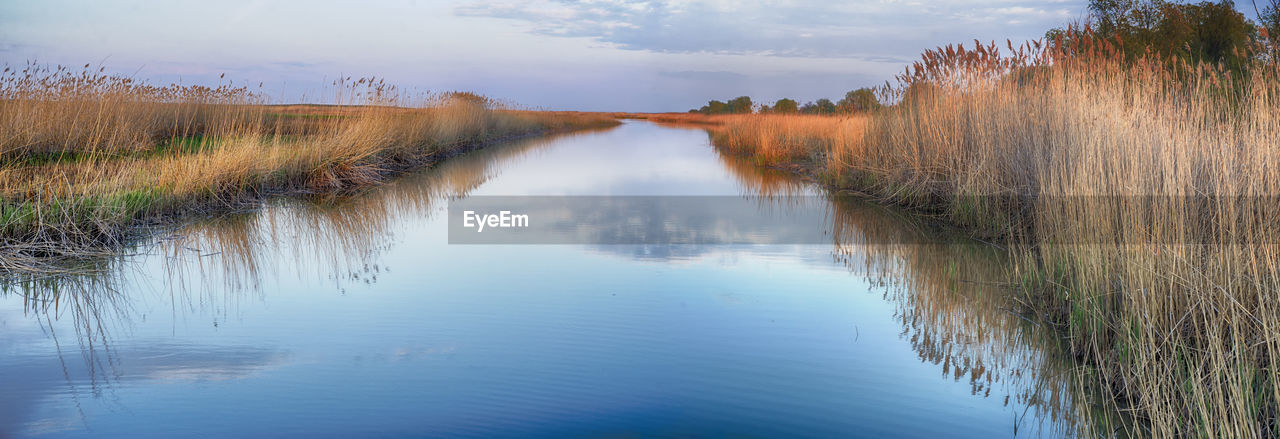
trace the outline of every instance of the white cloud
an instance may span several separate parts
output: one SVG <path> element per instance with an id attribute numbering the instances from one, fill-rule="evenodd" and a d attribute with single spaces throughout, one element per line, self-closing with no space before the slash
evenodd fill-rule
<path id="1" fill-rule="evenodd" d="M 1021 1 L 997 0 L 964 1 L 948 0 L 927 3 L 890 1 L 837 2 L 806 0 L 770 0 L 754 2 L 715 0 L 536 0 L 516 1 L 476 1 L 454 9 L 458 15 L 502 18 L 528 22 L 535 34 L 590 38 L 615 44 L 622 49 L 667 53 L 749 54 L 794 57 L 837 57 L 912 60 L 921 50 L 960 41 L 1034 38 L 1070 19 L 1070 8 L 1063 8 L 1063 0 Z M 982 23 L 981 29 L 972 25 Z"/>
<path id="2" fill-rule="evenodd" d="M 836 97 L 853 88 L 880 84 L 915 60 L 923 50 L 950 43 L 1033 38 L 1084 13 L 1083 0 L 848 0 L 386 0 L 357 5 L 341 0 L 226 0 L 216 3 L 127 0 L 94 3 L 71 0 L 0 2 L 0 63 L 22 64 L 28 59 L 71 65 L 102 62 L 108 70 L 161 82 L 216 84 L 222 72 L 239 83 L 265 82 L 270 94 L 285 100 L 325 96 L 325 87 L 335 75 L 377 75 L 411 90 L 473 90 L 530 106 L 558 109 L 642 110 L 681 110 L 716 99 L 748 94 L 759 99 Z M 200 17 L 201 26 L 191 26 L 191 17 Z"/>

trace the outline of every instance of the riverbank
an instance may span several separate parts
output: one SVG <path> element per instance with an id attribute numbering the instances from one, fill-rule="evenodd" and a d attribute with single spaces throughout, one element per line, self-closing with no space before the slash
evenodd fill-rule
<path id="1" fill-rule="evenodd" d="M 1158 61 L 1060 57 L 1050 63 L 1012 66 L 991 53 L 973 56 L 998 70 L 981 71 L 959 61 L 936 57 L 933 68 L 954 75 L 951 84 L 935 74 L 926 85 L 902 91 L 897 106 L 846 117 L 759 115 L 720 116 L 709 129 L 716 147 L 753 158 L 760 165 L 799 169 L 835 189 L 854 191 L 948 220 L 979 238 L 1002 241 L 1020 262 L 1008 276 L 1025 294 L 1024 302 L 1056 325 L 1082 362 L 1087 384 L 1114 397 L 1115 407 L 1143 418 L 1138 434 L 1160 436 L 1251 437 L 1277 435 L 1280 394 L 1280 259 L 1275 218 L 1279 217 L 1280 164 L 1280 73 L 1274 64 L 1259 65 L 1237 77 L 1210 65 L 1171 70 Z"/>
<path id="2" fill-rule="evenodd" d="M 400 99 L 393 88 L 371 80 L 339 85 L 338 100 L 349 105 L 266 105 L 246 88 L 183 86 L 157 87 L 99 73 L 30 68 L 0 78 L 0 183 L 0 270 L 16 270 L 43 266 L 45 261 L 96 251 L 118 244 L 133 224 L 163 221 L 169 216 L 222 210 L 269 195 L 340 192 L 375 184 L 396 173 L 430 165 L 453 154 L 512 138 L 618 125 L 618 121 L 606 115 L 570 112 L 542 112 L 509 110 L 484 97 L 467 93 L 448 93 L 413 102 Z"/>

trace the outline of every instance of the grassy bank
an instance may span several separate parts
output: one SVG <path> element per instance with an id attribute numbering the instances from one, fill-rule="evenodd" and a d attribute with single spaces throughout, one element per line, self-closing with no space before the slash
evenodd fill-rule
<path id="1" fill-rule="evenodd" d="M 614 125 L 617 121 L 605 115 L 565 112 L 510 111 L 483 97 L 467 93 L 451 93 L 405 99 L 393 88 L 373 79 L 337 82 L 335 100 L 346 105 L 264 105 L 264 100 L 246 87 L 155 86 L 87 70 L 33 68 L 8 71 L 0 79 L 0 249 L 0 269 L 18 269 L 38 264 L 40 260 L 109 247 L 124 237 L 130 225 L 178 213 L 224 209 L 268 194 L 342 191 L 375 183 L 396 172 L 426 166 L 449 155 L 506 138 Z"/>
<path id="2" fill-rule="evenodd" d="M 909 74 L 911 86 L 897 89 L 891 106 L 853 117 L 735 116 L 712 129 L 715 145 L 768 165 L 798 167 L 833 185 L 940 216 L 980 237 L 1004 242 L 1021 262 L 1008 276 L 1026 292 L 1026 303 L 1060 327 L 1094 387 L 1113 396 L 1118 409 L 1133 412 L 1144 420 L 1141 433 L 1159 436 L 1250 437 L 1278 435 L 1280 341 L 1280 202 L 1280 67 L 1262 59 L 1244 71 L 1226 71 L 1212 65 L 1180 65 L 1177 60 L 1123 58 L 1104 46 L 1073 48 L 1076 52 L 1026 47 L 1002 55 L 992 47 L 930 52 Z"/>

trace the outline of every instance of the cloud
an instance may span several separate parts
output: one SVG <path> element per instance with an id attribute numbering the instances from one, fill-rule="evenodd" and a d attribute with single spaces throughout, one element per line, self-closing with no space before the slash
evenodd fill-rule
<path id="1" fill-rule="evenodd" d="M 222 73 L 242 84 L 266 83 L 267 94 L 284 101 L 321 99 L 335 74 L 376 74 L 405 87 L 429 90 L 468 89 L 542 108 L 660 111 L 700 106 L 704 101 L 748 94 L 759 99 L 837 97 L 849 89 L 883 83 L 926 50 L 951 43 L 1032 39 L 1085 13 L 1084 0 L 460 0 L 374 2 L 356 7 L 338 0 L 262 2 L 258 0 L 228 0 L 224 2 L 89 3 L 70 0 L 47 0 L 36 2 L 0 2 L 0 61 L 19 65 L 31 58 L 45 64 L 103 63 L 111 71 L 163 83 L 218 84 Z M 203 17 L 211 26 L 189 26 L 189 17 Z"/>
<path id="2" fill-rule="evenodd" d="M 900 63 L 912 58 L 922 49 L 976 38 L 1037 37 L 1070 19 L 1072 6 L 1059 0 L 1026 1 L 990 0 L 972 1 L 946 0 L 926 3 L 887 0 L 852 2 L 836 2 L 805 0 L 774 0 L 758 2 L 675 0 L 486 0 L 454 8 L 456 15 L 516 20 L 529 24 L 529 32 L 540 35 L 590 38 L 622 49 L 666 53 L 695 53 L 797 57 L 836 57 Z M 991 27 L 975 29 L 974 24 L 1000 24 L 996 33 Z"/>
<path id="3" fill-rule="evenodd" d="M 741 80 L 748 78 L 748 76 L 740 73 L 724 71 L 661 71 L 659 75 L 672 78 L 697 80 L 702 81 L 710 80 L 714 81 Z"/>

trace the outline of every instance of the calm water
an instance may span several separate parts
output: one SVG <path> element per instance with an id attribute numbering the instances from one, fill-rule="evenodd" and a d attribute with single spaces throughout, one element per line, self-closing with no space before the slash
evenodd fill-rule
<path id="1" fill-rule="evenodd" d="M 255 212 L 198 222 L 139 245 L 129 256 L 88 263 L 88 273 L 10 285 L 0 298 L 0 437 L 331 437 L 376 436 L 482 437 L 994 437 L 1070 435 L 1078 422 L 1064 371 L 1041 329 L 1007 310 L 1004 290 L 992 284 L 1005 268 L 999 252 L 953 238 L 892 211 L 854 202 L 830 202 L 832 244 L 749 246 L 448 245 L 445 209 L 449 198 L 479 195 L 768 195 L 821 195 L 821 191 L 794 178 L 718 155 L 703 132 L 634 122 L 612 130 L 510 144 L 454 158 L 441 166 L 345 200 L 283 200 Z"/>

